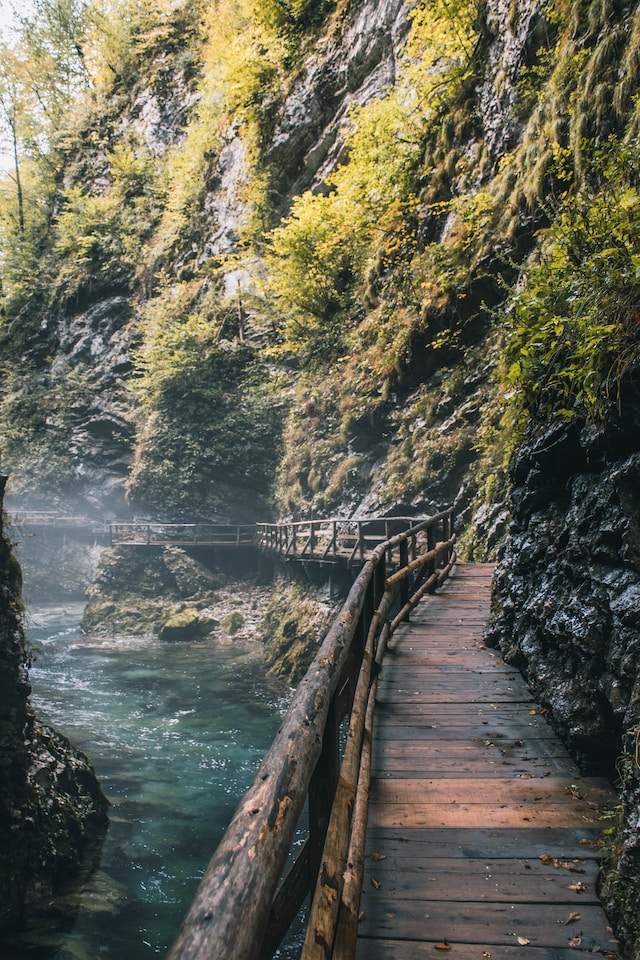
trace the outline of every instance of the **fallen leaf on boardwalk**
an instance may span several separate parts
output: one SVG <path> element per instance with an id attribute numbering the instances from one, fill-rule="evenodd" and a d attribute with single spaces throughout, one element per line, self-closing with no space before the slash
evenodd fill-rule
<path id="1" fill-rule="evenodd" d="M 537 710 L 533 709 L 529 711 L 529 715 L 533 716 L 537 715 Z"/>
<path id="2" fill-rule="evenodd" d="M 549 855 L 540 855 L 540 857 L 539 858 L 544 865 L 550 865 L 554 863 L 554 858 Z"/>
<path id="3" fill-rule="evenodd" d="M 578 865 L 577 862 L 571 863 L 567 861 L 558 861 L 558 866 L 571 872 L 578 873 L 584 873 L 585 871 L 583 867 Z"/>
<path id="4" fill-rule="evenodd" d="M 483 951 L 482 956 L 485 958 L 491 958 L 491 953 L 487 951 Z"/>
<path id="5" fill-rule="evenodd" d="M 531 944 L 530 943 L 530 939 L 526 938 L 527 937 L 516 936 L 517 943 L 522 946 Z"/>
<path id="6" fill-rule="evenodd" d="M 571 948 L 577 948 L 581 947 L 582 943 L 582 938 L 580 935 L 570 938 L 567 945 Z"/>
<path id="7" fill-rule="evenodd" d="M 375 851 L 370 854 L 370 857 L 372 860 L 379 861 L 386 859 L 386 856 Z"/>
<path id="8" fill-rule="evenodd" d="M 366 920 L 366 913 L 365 911 L 361 911 L 358 916 L 358 922 L 362 922 L 365 918 Z"/>
<path id="9" fill-rule="evenodd" d="M 584 883 L 580 882 L 578 882 L 568 885 L 568 889 L 578 893 L 583 892 L 587 889 Z"/>
<path id="10" fill-rule="evenodd" d="M 380 889 L 381 883 L 374 878 L 371 878 L 371 883 L 375 889 Z"/>
<path id="11" fill-rule="evenodd" d="M 585 797 L 580 792 L 578 788 L 575 784 L 571 784 L 565 788 L 565 792 L 573 797 L 573 798 L 582 800 Z"/>
<path id="12" fill-rule="evenodd" d="M 386 918 L 391 919 L 395 918 L 396 914 L 391 912 L 389 912 L 385 914 L 385 916 Z"/>
<path id="13" fill-rule="evenodd" d="M 441 942 L 434 944 L 435 949 L 442 950 L 448 950 L 452 949 L 451 944 L 445 939 Z"/>
<path id="14" fill-rule="evenodd" d="M 568 917 L 566 921 L 567 925 L 573 922 L 579 921 L 581 919 L 581 915 L 579 913 L 575 912 L 571 912 Z"/>

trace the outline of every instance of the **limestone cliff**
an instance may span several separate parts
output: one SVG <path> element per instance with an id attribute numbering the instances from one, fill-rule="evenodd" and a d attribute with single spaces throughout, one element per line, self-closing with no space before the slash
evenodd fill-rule
<path id="1" fill-rule="evenodd" d="M 632 913 L 638 874 L 638 435 L 637 373 L 640 359 L 640 7 L 637 2 L 558 2 L 347 0 L 317 4 L 188 0 L 144 16 L 122 48 L 119 61 L 51 152 L 55 176 L 39 200 L 49 216 L 5 244 L 3 451 L 24 501 L 45 507 L 78 498 L 101 515 L 126 510 L 180 519 L 430 512 L 457 500 L 467 555 L 484 559 L 502 542 L 492 637 L 518 662 L 581 762 L 623 771 L 622 812 L 610 881 L 630 953 L 640 940 Z"/>

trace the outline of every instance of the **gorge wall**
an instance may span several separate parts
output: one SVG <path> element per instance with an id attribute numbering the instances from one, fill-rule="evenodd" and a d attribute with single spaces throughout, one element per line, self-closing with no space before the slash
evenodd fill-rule
<path id="1" fill-rule="evenodd" d="M 30 705 L 30 687 L 27 666 L 30 657 L 22 630 L 21 574 L 4 531 L 0 527 L 0 925 L 4 928 L 20 920 L 27 905 L 52 895 L 61 885 L 84 869 L 89 871 L 107 825 L 107 802 L 101 792 L 90 762 L 53 728 L 39 722 Z"/>
<path id="2" fill-rule="evenodd" d="M 636 2 L 416 2 L 361 0 L 284 4 L 190 0 L 128 19 L 115 66 L 93 81 L 90 96 L 51 145 L 46 175 L 32 162 L 33 207 L 23 235 L 9 229 L 4 247 L 2 342 L 6 388 L 0 404 L 4 465 L 12 469 L 13 504 L 72 510 L 77 502 L 99 517 L 129 512 L 173 519 L 248 519 L 433 512 L 456 500 L 465 556 L 484 560 L 499 551 L 492 639 L 522 669 L 581 764 L 621 775 L 621 819 L 612 840 L 607 890 L 630 956 L 640 950 L 637 917 L 640 786 L 638 763 L 638 373 L 640 357 L 640 8 Z"/>

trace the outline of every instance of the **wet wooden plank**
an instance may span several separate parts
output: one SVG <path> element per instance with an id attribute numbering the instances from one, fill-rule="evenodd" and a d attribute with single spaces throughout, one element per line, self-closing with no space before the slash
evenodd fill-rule
<path id="1" fill-rule="evenodd" d="M 444 856 L 451 858 L 461 857 L 472 861 L 477 859 L 528 860 L 544 857 L 566 861 L 600 857 L 598 842 L 600 831 L 595 825 L 580 824 L 568 829 L 539 828 L 523 824 L 517 829 L 504 829 L 486 825 L 478 829 L 450 828 L 399 827 L 391 831 L 379 829 L 370 823 L 367 835 L 367 854 L 382 851 L 382 843 L 386 844 L 384 852 L 387 856 L 397 856 L 407 860 L 417 858 L 428 860 Z"/>
<path id="2" fill-rule="evenodd" d="M 355 960 L 433 960 L 439 955 L 443 957 L 451 956 L 452 960 L 482 960 L 486 958 L 493 960 L 579 960 L 580 951 L 573 948 L 548 947 L 531 944 L 521 946 L 516 944 L 507 946 L 488 943 L 482 945 L 459 943 L 452 944 L 449 952 L 436 949 L 436 941 L 395 940 L 389 939 L 363 939 L 359 940 Z"/>
<path id="3" fill-rule="evenodd" d="M 517 945 L 517 938 L 528 941 L 527 945 L 566 949 L 570 948 L 574 937 L 580 937 L 582 950 L 608 951 L 615 945 L 600 905 L 575 903 L 581 919 L 573 923 L 566 923 L 571 912 L 566 904 L 464 902 L 444 900 L 407 900 L 395 899 L 384 906 L 377 890 L 363 894 L 361 907 L 364 915 L 359 927 L 359 937 L 381 936 L 388 938 L 437 943 L 446 940 L 453 945 L 460 943 L 475 944 L 487 948 L 492 945 Z"/>
<path id="4" fill-rule="evenodd" d="M 498 827 L 515 827 L 529 824 L 541 827 L 554 827 L 574 825 L 579 816 L 576 810 L 565 804 L 551 803 L 543 805 L 498 803 L 493 802 L 484 804 L 423 803 L 419 804 L 373 804 L 369 812 L 371 826 L 394 828 L 408 821 L 417 826 L 430 827 L 466 827 L 470 829 L 481 827 L 489 821 Z"/>

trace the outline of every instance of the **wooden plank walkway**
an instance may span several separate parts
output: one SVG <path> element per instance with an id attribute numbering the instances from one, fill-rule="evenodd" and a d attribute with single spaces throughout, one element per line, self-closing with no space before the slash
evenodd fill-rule
<path id="1" fill-rule="evenodd" d="M 616 956 L 617 946 L 595 892 L 598 864 L 599 809 L 616 801 L 607 781 L 583 778 L 535 704 L 520 674 L 483 645 L 482 632 L 489 615 L 491 565 L 460 564 L 440 592 L 413 611 L 412 623 L 399 629 L 386 656 L 379 682 L 374 736 L 365 874 L 356 960 L 420 960 L 446 950 L 451 960 L 577 960 L 581 951 Z"/>

